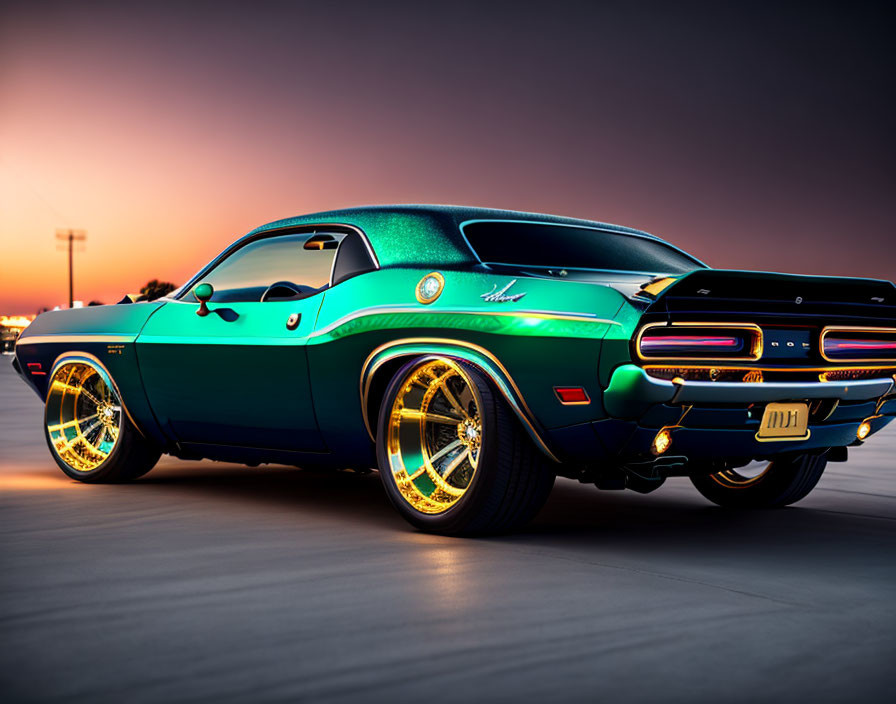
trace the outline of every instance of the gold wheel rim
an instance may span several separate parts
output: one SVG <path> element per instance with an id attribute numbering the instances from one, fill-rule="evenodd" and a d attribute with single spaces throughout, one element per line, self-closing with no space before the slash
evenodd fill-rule
<path id="1" fill-rule="evenodd" d="M 465 372 L 451 359 L 437 358 L 422 362 L 407 374 L 391 407 L 388 425 L 388 457 L 393 479 L 400 494 L 411 507 L 424 514 L 440 514 L 452 508 L 465 495 L 472 483 L 479 463 L 482 441 L 481 409 L 482 403 L 477 389 Z"/>
<path id="2" fill-rule="evenodd" d="M 99 370 L 88 364 L 79 362 L 62 365 L 54 374 L 50 383 L 46 411 L 47 431 L 53 451 L 60 460 L 73 470 L 80 472 L 89 472 L 98 468 L 109 456 L 117 444 L 121 429 L 122 417 L 122 408 L 120 400 L 110 381 Z"/>

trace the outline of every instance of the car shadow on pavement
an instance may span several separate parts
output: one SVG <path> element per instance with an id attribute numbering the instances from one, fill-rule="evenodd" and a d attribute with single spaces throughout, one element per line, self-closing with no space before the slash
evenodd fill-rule
<path id="1" fill-rule="evenodd" d="M 735 511 L 713 507 L 682 481 L 646 496 L 627 492 L 607 492 L 559 479 L 546 505 L 531 524 L 512 534 L 481 539 L 547 547 L 596 545 L 602 548 L 623 548 L 627 551 L 679 551 L 692 557 L 701 554 L 708 558 L 729 556 L 736 552 L 740 559 L 787 560 L 795 554 L 824 561 L 834 554 L 860 556 L 896 548 L 896 531 L 892 530 L 893 515 L 862 515 L 847 496 L 847 505 L 834 509 L 803 506 L 761 511 Z M 170 464 L 140 480 L 134 489 L 155 489 L 161 493 L 198 494 L 210 500 L 258 504 L 285 511 L 294 511 L 394 531 L 415 533 L 393 510 L 375 473 L 364 475 L 347 472 L 318 471 L 279 467 L 252 469 L 233 465 Z M 871 528 L 874 521 L 886 524 L 883 530 Z"/>
<path id="2" fill-rule="evenodd" d="M 821 502 L 808 498 L 798 505 L 779 509 L 753 510 L 724 509 L 710 504 L 688 485 L 680 484 L 647 496 L 624 492 L 600 492 L 566 483 L 556 487 L 546 506 L 530 525 L 510 540 L 524 539 L 540 544 L 598 544 L 623 549 L 628 553 L 661 551 L 670 556 L 677 552 L 686 559 L 734 560 L 746 565 L 752 561 L 771 562 L 815 561 L 820 565 L 832 565 L 839 560 L 853 561 L 868 558 L 878 562 L 896 546 L 896 518 L 891 511 L 879 512 L 857 505 L 853 497 L 840 494 L 830 495 Z M 841 505 L 835 500 L 841 495 L 846 499 Z"/>
<path id="3" fill-rule="evenodd" d="M 262 504 L 271 509 L 286 510 L 345 518 L 355 522 L 367 522 L 401 528 L 404 524 L 391 507 L 376 473 L 360 474 L 349 471 L 327 471 L 278 466 L 268 466 L 259 468 L 211 463 L 191 463 L 168 461 L 165 466 L 158 468 L 136 482 L 134 489 L 153 489 L 163 493 L 173 492 L 181 496 L 188 493 L 207 497 L 209 501 L 218 500 L 248 504 Z"/>

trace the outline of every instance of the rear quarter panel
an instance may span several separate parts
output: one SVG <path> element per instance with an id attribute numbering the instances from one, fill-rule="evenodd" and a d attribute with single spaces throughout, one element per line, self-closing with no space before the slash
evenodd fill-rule
<path id="1" fill-rule="evenodd" d="M 431 270 L 420 268 L 386 268 L 355 277 L 326 292 L 314 333 L 307 342 L 313 396 L 319 424 L 329 447 L 361 450 L 359 442 L 369 449 L 369 440 L 363 421 L 359 383 L 366 360 L 381 346 L 405 340 L 460 341 L 484 348 L 500 361 L 520 390 L 537 421 L 546 428 L 566 426 L 603 417 L 598 372 L 601 340 L 613 328 L 621 327 L 613 318 L 626 300 L 620 293 L 606 285 L 557 280 L 518 278 L 507 293 L 526 293 L 514 302 L 486 302 L 481 296 L 514 281 L 513 277 L 482 271 L 439 271 L 446 281 L 441 295 L 431 305 L 417 302 L 416 285 Z M 559 385 L 584 386 L 593 400 L 590 406 L 562 406 L 552 390 Z M 572 314 L 570 319 L 543 317 L 538 314 Z M 594 316 L 590 319 L 574 318 L 578 313 Z"/>

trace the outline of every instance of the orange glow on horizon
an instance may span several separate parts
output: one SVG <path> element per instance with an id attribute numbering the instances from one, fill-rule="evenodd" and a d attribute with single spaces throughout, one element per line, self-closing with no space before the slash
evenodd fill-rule
<path id="1" fill-rule="evenodd" d="M 778 94 L 758 80 L 728 96 L 730 67 L 715 47 L 726 33 L 694 30 L 701 50 L 678 38 L 670 47 L 648 45 L 612 12 L 594 9 L 605 34 L 637 48 L 638 62 L 620 61 L 614 42 L 591 42 L 585 20 L 545 33 L 524 11 L 475 25 L 464 13 L 445 13 L 435 37 L 425 13 L 377 7 L 377 31 L 356 14 L 289 3 L 235 14 L 127 4 L 20 3 L 0 17 L 0 311 L 34 312 L 68 304 L 68 256 L 55 239 L 56 229 L 84 229 L 88 238 L 74 253 L 74 300 L 114 303 L 154 278 L 181 284 L 239 236 L 266 222 L 306 213 L 370 204 L 451 203 L 566 215 L 612 222 L 653 231 L 715 267 L 894 278 L 896 249 L 890 246 L 895 219 L 885 142 L 890 129 L 889 113 L 875 108 L 875 82 L 839 79 L 824 91 L 807 91 L 831 78 L 810 61 L 785 62 L 772 78 Z M 782 108 L 775 105 L 794 86 L 807 86 Z M 690 61 L 719 54 L 718 67 L 701 60 L 696 74 Z M 568 48 L 588 42 L 587 56 L 572 55 Z M 867 117 L 886 126 L 862 130 Z M 339 27 L 339 50 L 333 48 L 333 27 Z"/>

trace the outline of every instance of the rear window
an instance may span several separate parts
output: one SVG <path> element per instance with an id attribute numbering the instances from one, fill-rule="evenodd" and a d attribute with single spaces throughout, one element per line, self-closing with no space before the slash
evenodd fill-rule
<path id="1" fill-rule="evenodd" d="M 463 231 L 469 243 L 482 262 L 533 267 L 576 268 L 678 274 L 705 267 L 695 259 L 664 243 L 649 238 L 588 228 L 521 222 L 484 221 L 465 224 Z"/>

